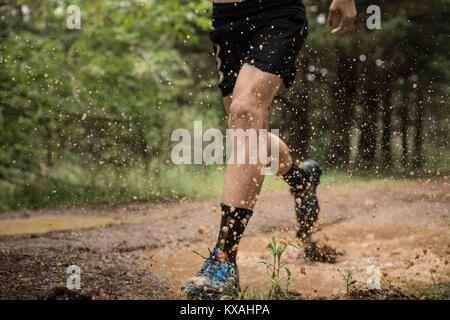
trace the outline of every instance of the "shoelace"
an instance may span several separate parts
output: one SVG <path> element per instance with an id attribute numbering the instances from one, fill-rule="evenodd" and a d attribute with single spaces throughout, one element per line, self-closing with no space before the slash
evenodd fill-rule
<path id="1" fill-rule="evenodd" d="M 205 257 L 199 253 L 193 250 L 194 254 L 195 253 L 204 259 L 205 259 L 206 267 L 203 271 L 210 279 L 213 274 L 214 274 L 220 269 L 220 265 L 215 262 L 211 257 L 212 252 L 211 251 L 208 247 L 209 254 L 210 252 L 210 257 L 208 258 Z"/>

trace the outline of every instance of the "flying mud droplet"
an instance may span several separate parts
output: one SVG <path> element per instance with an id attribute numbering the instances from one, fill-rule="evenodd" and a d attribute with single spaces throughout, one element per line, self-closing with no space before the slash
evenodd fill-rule
<path id="1" fill-rule="evenodd" d="M 304 275 L 306 275 L 306 270 L 305 266 L 301 266 L 300 269 L 300 273 Z"/>

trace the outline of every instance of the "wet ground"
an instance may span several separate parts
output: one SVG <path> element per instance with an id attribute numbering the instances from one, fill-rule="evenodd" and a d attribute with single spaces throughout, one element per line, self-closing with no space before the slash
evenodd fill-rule
<path id="1" fill-rule="evenodd" d="M 172 299 L 185 298 L 180 290 L 184 282 L 193 275 L 202 264 L 202 260 L 193 250 L 205 255 L 214 243 L 219 217 L 217 206 L 220 199 L 183 199 L 166 203 L 138 203 L 116 206 L 94 206 L 20 211 L 0 214 L 0 299 L 76 299 Z M 301 245 L 295 240 L 295 221 L 292 198 L 288 191 L 263 193 L 240 246 L 238 260 L 241 276 L 241 286 L 265 292 L 269 284 L 264 265 L 258 262 L 269 259 L 264 247 L 271 236 L 299 245 L 299 249 L 289 247 L 284 258 L 293 263 L 289 266 L 293 277 L 291 290 L 298 298 L 368 298 L 367 293 L 355 292 L 350 296 L 345 296 L 345 283 L 337 270 L 351 269 L 360 287 L 364 287 L 370 266 L 378 266 L 381 270 L 383 284 L 398 287 L 431 285 L 433 277 L 436 282 L 450 283 L 450 270 L 448 264 L 450 249 L 449 219 L 450 189 L 446 177 L 440 178 L 396 181 L 385 186 L 381 184 L 353 187 L 319 186 L 321 209 L 319 229 L 315 237 L 318 241 L 338 248 L 343 254 L 335 264 L 308 262 L 303 258 Z M 81 267 L 81 290 L 73 292 L 64 289 L 69 275 L 65 272 L 70 264 Z"/>

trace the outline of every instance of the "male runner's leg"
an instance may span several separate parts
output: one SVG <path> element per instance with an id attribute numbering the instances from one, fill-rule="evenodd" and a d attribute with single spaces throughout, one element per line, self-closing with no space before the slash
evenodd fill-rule
<path id="1" fill-rule="evenodd" d="M 217 243 L 202 267 L 195 277 L 189 280 L 186 289 L 188 294 L 205 297 L 216 297 L 229 289 L 227 283 L 231 283 L 234 288 L 239 288 L 239 274 L 236 262 L 236 257 L 240 239 L 250 218 L 264 179 L 261 170 L 262 166 L 258 158 L 258 150 L 250 150 L 250 140 L 236 139 L 231 154 L 232 160 L 239 150 L 245 150 L 245 163 L 237 163 L 237 159 L 232 163 L 228 163 L 225 175 L 221 209 L 222 216 Z M 252 130 L 258 139 L 260 129 L 267 129 L 268 121 L 268 109 L 271 102 L 281 84 L 281 78 L 276 75 L 268 73 L 248 64 L 244 64 L 238 75 L 230 103 L 226 103 L 230 100 L 225 98 L 226 105 L 229 110 L 228 122 L 231 129 L 246 131 Z M 250 156 L 254 157 L 256 152 L 256 164 L 249 161 Z M 260 145 L 258 140 L 256 146 Z"/>
<path id="2" fill-rule="evenodd" d="M 287 173 L 292 165 L 293 161 L 288 147 L 284 141 L 277 136 L 268 131 L 267 148 L 268 152 L 267 156 L 273 158 L 278 157 L 279 168 L 275 175 L 281 176 Z M 230 114 L 230 106 L 232 102 L 232 94 L 224 97 L 223 101 L 226 112 L 228 118 Z M 272 154 L 271 150 L 271 146 L 272 140 L 277 140 L 276 144 L 278 144 L 278 148 L 279 150 L 278 154 Z M 268 126 L 268 124 L 265 124 L 266 129 Z"/>
<path id="3" fill-rule="evenodd" d="M 276 174 L 283 177 L 290 186 L 296 201 L 296 216 L 299 224 L 297 235 L 301 241 L 305 243 L 305 254 L 306 259 L 328 262 L 334 262 L 337 254 L 335 250 L 327 246 L 319 247 L 310 239 L 314 224 L 318 218 L 319 208 L 316 192 L 322 170 L 315 161 L 307 160 L 299 167 L 294 164 L 287 145 L 277 136 L 269 133 L 267 143 L 268 157 L 278 157 L 279 168 Z M 233 206 L 253 209 L 261 189 L 264 177 L 257 170 L 262 166 L 252 165 L 256 170 L 249 171 L 245 166 L 228 164 L 226 175 L 225 174 L 224 190 L 222 202 L 226 204 L 230 202 Z M 246 65 L 251 68 L 249 72 L 243 73 L 241 77 L 241 83 L 244 83 L 244 88 L 239 88 L 240 92 L 246 93 L 251 97 L 257 95 L 266 84 L 262 83 L 261 87 L 245 88 L 247 77 L 253 77 L 260 73 L 264 73 L 257 68 Z M 231 95 L 225 96 L 223 100 L 229 121 L 229 127 L 235 129 L 240 127 L 233 127 L 234 123 L 230 121 L 237 115 L 231 113 L 236 100 L 234 91 Z M 254 101 L 249 104 L 251 109 L 252 103 L 257 106 L 262 104 L 265 108 L 256 108 L 259 112 L 265 110 L 264 124 L 261 128 L 268 128 L 267 110 L 276 91 L 267 102 Z M 271 142 L 274 138 L 278 142 L 278 154 L 271 154 Z M 247 116 L 251 127 L 253 118 L 252 112 L 248 112 Z M 244 146 L 235 145 L 236 149 Z M 270 87 L 270 79 L 267 83 Z M 255 74 L 251 72 L 256 69 Z"/>
<path id="4" fill-rule="evenodd" d="M 267 129 L 268 125 L 267 111 L 270 104 L 281 84 L 281 79 L 277 76 L 270 73 L 264 72 L 255 67 L 245 64 L 244 65 L 238 76 L 235 88 L 232 95 L 228 95 L 223 99 L 228 118 L 230 129 L 254 129 L 257 133 L 259 129 Z M 261 164 L 232 164 L 228 164 L 225 176 L 224 187 L 222 202 L 236 207 L 253 208 L 262 185 L 264 177 L 260 172 Z M 276 139 L 279 144 L 279 154 L 275 155 L 269 154 L 270 157 L 279 157 L 279 170 L 275 173 L 282 175 L 287 172 L 292 164 L 292 160 L 287 145 L 275 135 L 269 133 L 268 140 L 268 149 L 270 153 L 271 139 Z M 236 142 L 234 152 L 239 148 L 244 148 L 244 145 L 240 145 Z M 247 142 L 245 146 L 247 152 L 250 149 Z"/>

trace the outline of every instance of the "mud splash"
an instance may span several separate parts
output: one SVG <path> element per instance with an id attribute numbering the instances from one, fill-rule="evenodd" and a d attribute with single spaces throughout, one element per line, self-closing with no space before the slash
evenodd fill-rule
<path id="1" fill-rule="evenodd" d="M 437 281 L 450 282 L 448 263 L 450 238 L 449 234 L 445 228 L 422 228 L 418 226 L 411 226 L 403 227 L 394 223 L 351 223 L 344 225 L 324 228 L 323 232 L 329 239 L 327 243 L 344 251 L 344 256 L 340 256 L 336 264 L 330 264 L 305 261 L 302 254 L 303 249 L 289 247 L 284 257 L 286 261 L 294 262 L 289 266 L 292 273 L 292 289 L 303 294 L 313 297 L 335 295 L 345 293 L 345 284 L 337 270 L 355 269 L 353 273 L 355 278 L 363 284 L 367 281 L 368 276 L 366 272 L 369 266 L 379 266 L 383 275 L 381 280 L 399 287 L 427 285 L 431 284 L 431 274 Z M 267 241 L 272 235 L 298 245 L 294 232 L 277 232 L 258 235 L 244 239 L 241 244 L 238 259 L 241 277 L 241 286 L 260 290 L 264 292 L 269 287 L 269 279 L 264 266 L 259 261 L 269 261 L 265 248 Z M 178 288 L 197 272 L 202 263 L 202 259 L 190 250 L 194 250 L 207 255 L 208 249 L 206 245 L 197 243 L 187 250 L 162 249 L 157 252 L 155 258 L 158 262 L 151 269 L 154 273 L 164 275 L 165 279 L 171 279 L 172 285 Z"/>
<path id="2" fill-rule="evenodd" d="M 63 266 L 74 264 L 80 265 L 84 271 L 83 287 L 99 300 L 105 292 L 108 299 L 167 299 L 186 298 L 180 293 L 184 283 L 197 272 L 204 261 L 191 250 L 208 256 L 208 247 L 214 244 L 220 218 L 216 207 L 219 199 L 206 198 L 151 204 L 129 204 L 115 207 L 63 208 L 41 212 L 14 212 L 0 217 L 0 276 L 11 280 L 7 283 L 0 283 L 0 298 L 35 298 L 42 294 L 42 288 L 51 288 L 63 286 L 66 276 Z M 433 279 L 437 282 L 450 283 L 450 271 L 448 265 L 450 254 L 449 212 L 450 202 L 448 179 L 437 178 L 431 182 L 422 180 L 399 182 L 389 187 L 374 185 L 351 187 L 325 186 L 318 191 L 321 204 L 319 231 L 314 235 L 320 244 L 327 244 L 344 252 L 334 264 L 304 261 L 302 248 L 289 248 L 283 258 L 293 263 L 289 267 L 292 272 L 292 289 L 305 297 L 318 298 L 340 296 L 345 292 L 345 283 L 337 270 L 354 269 L 353 275 L 362 287 L 366 281 L 368 267 L 379 266 L 385 283 L 400 287 L 411 286 L 429 286 Z M 241 276 L 241 286 L 265 292 L 270 284 L 264 265 L 258 262 L 269 259 L 265 248 L 268 239 L 274 236 L 296 244 L 292 196 L 287 191 L 263 193 L 241 244 L 238 259 Z M 28 234 L 41 232 L 38 237 Z"/>

